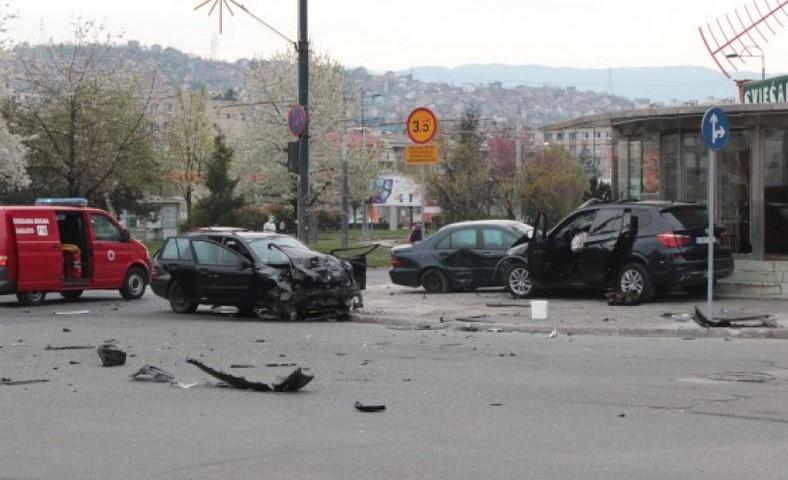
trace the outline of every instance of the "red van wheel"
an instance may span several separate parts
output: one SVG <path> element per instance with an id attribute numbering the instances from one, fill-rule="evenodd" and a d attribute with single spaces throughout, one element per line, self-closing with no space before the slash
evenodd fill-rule
<path id="1" fill-rule="evenodd" d="M 131 267 L 128 271 L 124 280 L 123 287 L 119 290 L 124 299 L 129 300 L 138 299 L 143 296 L 147 283 L 147 276 L 144 270 L 139 267 Z"/>
<path id="2" fill-rule="evenodd" d="M 36 306 L 41 305 L 45 302 L 46 292 L 38 291 L 33 292 L 16 293 L 16 295 L 19 303 L 24 306 Z"/>

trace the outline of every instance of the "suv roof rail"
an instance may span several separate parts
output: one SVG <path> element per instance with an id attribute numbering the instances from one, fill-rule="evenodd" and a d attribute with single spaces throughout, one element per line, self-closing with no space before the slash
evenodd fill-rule
<path id="1" fill-rule="evenodd" d="M 211 226 L 208 227 L 199 227 L 188 230 L 191 232 L 198 232 L 207 233 L 211 232 L 216 233 L 224 233 L 245 232 L 249 229 L 238 227 L 233 227 Z"/>

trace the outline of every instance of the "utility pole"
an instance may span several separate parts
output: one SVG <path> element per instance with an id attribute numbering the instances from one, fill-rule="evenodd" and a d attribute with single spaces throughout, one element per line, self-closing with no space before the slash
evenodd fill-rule
<path id="1" fill-rule="evenodd" d="M 298 41 L 297 45 L 298 57 L 298 101 L 307 113 L 307 119 L 309 119 L 308 99 L 309 75 L 309 52 L 308 29 L 308 0 L 299 0 L 298 19 Z M 297 236 L 302 241 L 308 241 L 307 234 L 308 215 L 307 215 L 309 187 L 309 121 L 299 139 L 299 178 L 297 196 L 297 219 L 298 223 Z"/>
<path id="2" fill-rule="evenodd" d="M 514 212 L 516 220 L 523 221 L 522 200 L 523 167 L 522 156 L 522 116 L 521 111 L 518 111 L 518 117 L 516 125 L 515 162 L 516 173 L 515 178 L 515 182 L 513 190 Z"/>
<path id="3" fill-rule="evenodd" d="M 343 127 L 342 134 L 341 157 L 342 161 L 341 166 L 341 185 L 342 189 L 341 208 L 341 248 L 348 248 L 348 234 L 349 212 L 349 205 L 348 198 L 349 194 L 348 177 L 347 141 L 347 131 Z"/>

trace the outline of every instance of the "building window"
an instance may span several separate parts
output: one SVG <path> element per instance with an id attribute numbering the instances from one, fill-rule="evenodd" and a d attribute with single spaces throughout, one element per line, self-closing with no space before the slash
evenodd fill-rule
<path id="1" fill-rule="evenodd" d="M 572 140 L 576 140 L 577 134 L 576 132 L 572 131 L 573 132 L 569 132 L 569 139 Z"/>

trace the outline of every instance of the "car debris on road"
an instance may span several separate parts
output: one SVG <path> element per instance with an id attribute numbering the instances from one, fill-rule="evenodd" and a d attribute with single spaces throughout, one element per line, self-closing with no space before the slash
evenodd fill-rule
<path id="1" fill-rule="evenodd" d="M 382 404 L 363 404 L 357 400 L 354 404 L 355 409 L 364 412 L 378 412 L 386 410 L 386 406 Z"/>
<path id="2" fill-rule="evenodd" d="M 126 352 L 115 348 L 109 344 L 105 344 L 97 347 L 97 353 L 104 367 L 108 367 L 124 365 L 126 360 Z"/>
<path id="3" fill-rule="evenodd" d="M 711 317 L 705 316 L 696 306 L 694 312 L 691 318 L 700 326 L 706 328 L 722 327 L 737 328 L 782 328 L 782 326 L 768 314 L 732 314 L 726 313 L 714 315 Z"/>
<path id="4" fill-rule="evenodd" d="M 46 351 L 70 350 L 77 350 L 92 349 L 96 347 L 90 345 L 77 345 L 57 346 L 47 345 L 45 348 Z"/>
<path id="5" fill-rule="evenodd" d="M 51 381 L 48 379 L 43 379 L 21 380 L 15 381 L 9 378 L 2 377 L 4 378 L 0 378 L 0 385 L 10 386 L 25 385 L 40 383 L 45 383 Z"/>
<path id="6" fill-rule="evenodd" d="M 212 368 L 195 359 L 189 358 L 185 361 L 195 366 L 206 373 L 218 379 L 222 382 L 216 386 L 225 386 L 262 392 L 294 392 L 299 390 L 308 384 L 314 379 L 314 375 L 308 375 L 303 373 L 301 368 L 296 369 L 277 383 L 268 384 L 261 382 L 253 382 L 239 376 L 235 376 Z"/>
<path id="7" fill-rule="evenodd" d="M 163 383 L 175 382 L 175 377 L 170 373 L 155 366 L 145 365 L 136 372 L 130 375 L 131 378 L 142 381 L 149 381 Z"/>

